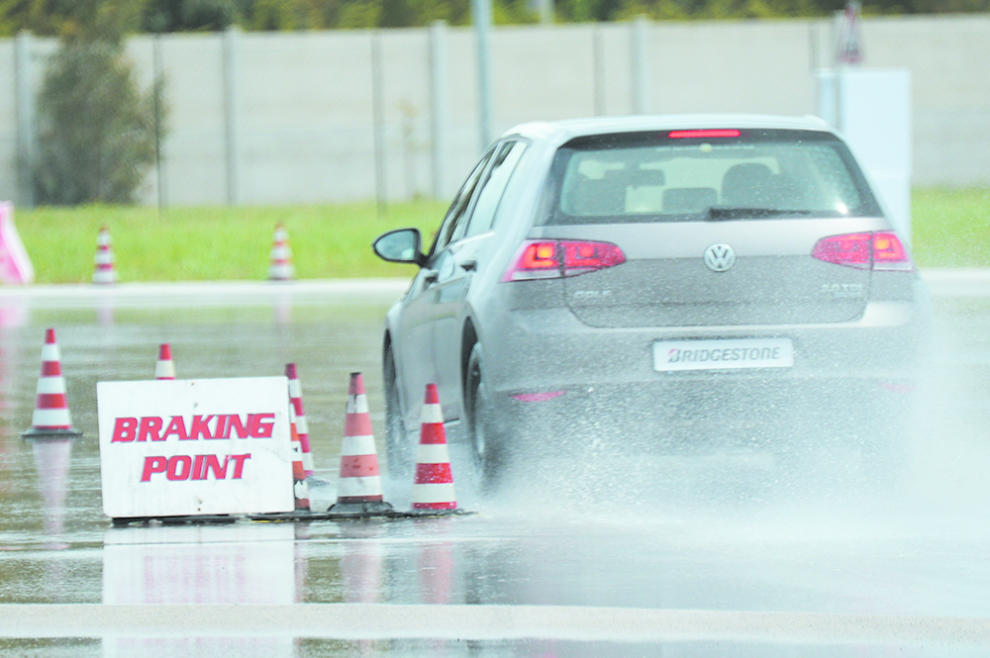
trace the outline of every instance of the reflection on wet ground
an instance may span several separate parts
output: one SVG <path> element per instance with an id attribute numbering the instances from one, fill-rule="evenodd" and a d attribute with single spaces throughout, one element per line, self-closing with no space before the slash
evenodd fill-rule
<path id="1" fill-rule="evenodd" d="M 664 501 L 651 463 L 624 463 L 614 472 L 588 474 L 588 464 L 510 481 L 510 490 L 490 500 L 479 496 L 466 476 L 458 480 L 459 500 L 480 514 L 461 518 L 352 522 L 268 523 L 243 520 L 227 526 L 111 526 L 101 509 L 95 382 L 152 378 L 159 342 L 170 342 L 179 378 L 280 375 L 286 362 L 298 362 L 318 476 L 335 479 L 349 372 L 365 371 L 373 426 L 380 436 L 383 420 L 379 352 L 382 317 L 390 296 L 380 294 L 364 301 L 337 296 L 216 302 L 210 306 L 167 304 L 9 305 L 0 316 L 0 604 L 100 604 L 124 611 L 132 606 L 271 606 L 274 621 L 281 606 L 326 603 L 354 606 L 391 604 L 380 613 L 383 625 L 398 623 L 399 606 L 512 606 L 525 604 L 687 610 L 903 615 L 990 618 L 990 570 L 985 559 L 990 533 L 982 522 L 989 489 L 983 476 L 990 454 L 990 300 L 939 300 L 940 343 L 932 376 L 936 417 L 911 489 L 866 497 L 854 492 L 798 493 L 758 504 L 721 498 L 711 505 L 694 505 L 690 496 Z M 492 638 L 472 626 L 428 639 L 408 629 L 389 638 L 362 631 L 338 640 L 282 630 L 245 635 L 120 631 L 91 638 L 20 638 L 0 621 L 0 652 L 10 655 L 333 655 L 378 654 L 584 655 L 656 653 L 661 644 L 674 655 L 699 656 L 726 648 L 695 636 L 640 642 L 611 636 L 574 608 L 585 629 L 538 639 Z M 988 633 L 959 642 L 931 629 L 934 645 L 889 631 L 849 642 L 828 633 L 797 635 L 786 646 L 756 634 L 740 641 L 728 655 L 835 655 L 836 644 L 852 652 L 875 650 L 910 655 L 977 655 L 990 644 Z M 43 329 L 57 326 L 74 425 L 85 433 L 80 441 L 25 442 L 18 434 L 30 425 Z M 386 495 L 399 505 L 408 502 L 408 484 L 386 480 Z M 333 486 L 312 493 L 315 505 L 333 503 Z M 455 477 L 467 470 L 464 454 L 453 452 Z"/>

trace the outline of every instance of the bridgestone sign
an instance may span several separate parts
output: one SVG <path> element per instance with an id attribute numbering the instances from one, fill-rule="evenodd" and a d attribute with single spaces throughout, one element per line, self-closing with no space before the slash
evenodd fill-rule
<path id="1" fill-rule="evenodd" d="M 97 384 L 101 473 L 104 514 L 114 518 L 286 512 L 294 509 L 287 384 L 286 377 L 257 378 L 102 382 Z"/>

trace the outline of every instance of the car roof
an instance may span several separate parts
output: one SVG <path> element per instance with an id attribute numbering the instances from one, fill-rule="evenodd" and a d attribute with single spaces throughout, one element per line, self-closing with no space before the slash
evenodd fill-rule
<path id="1" fill-rule="evenodd" d="M 677 115 L 647 115 L 596 117 L 522 123 L 506 131 L 503 136 L 518 135 L 541 141 L 547 141 L 560 144 L 576 137 L 605 134 L 657 130 L 728 128 L 806 130 L 833 133 L 832 129 L 821 119 L 810 115 L 802 117 L 748 114 L 681 114 Z"/>

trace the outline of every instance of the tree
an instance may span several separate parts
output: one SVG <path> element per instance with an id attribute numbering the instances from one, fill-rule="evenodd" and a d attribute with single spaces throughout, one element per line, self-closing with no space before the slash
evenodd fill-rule
<path id="1" fill-rule="evenodd" d="M 186 31 L 222 31 L 235 22 L 238 12 L 233 0 L 147 0 L 141 18 L 141 28 L 145 31 L 155 33 Z"/>
<path id="2" fill-rule="evenodd" d="M 144 95 L 139 92 L 130 64 L 123 56 L 122 37 L 125 27 L 137 18 L 106 10 L 67 20 L 63 25 L 59 49 L 49 62 L 39 97 L 39 150 L 35 176 L 36 196 L 41 203 L 64 205 L 91 202 L 129 203 L 155 156 L 156 119 L 155 101 L 162 96 L 160 84 Z"/>

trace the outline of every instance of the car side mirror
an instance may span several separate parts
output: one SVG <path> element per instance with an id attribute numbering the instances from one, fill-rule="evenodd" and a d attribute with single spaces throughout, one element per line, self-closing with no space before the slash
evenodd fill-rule
<path id="1" fill-rule="evenodd" d="M 390 262 L 409 263 L 421 265 L 425 262 L 425 257 L 421 252 L 421 236 L 419 230 L 415 228 L 405 228 L 390 231 L 379 236 L 372 245 L 374 251 L 382 259 Z"/>

